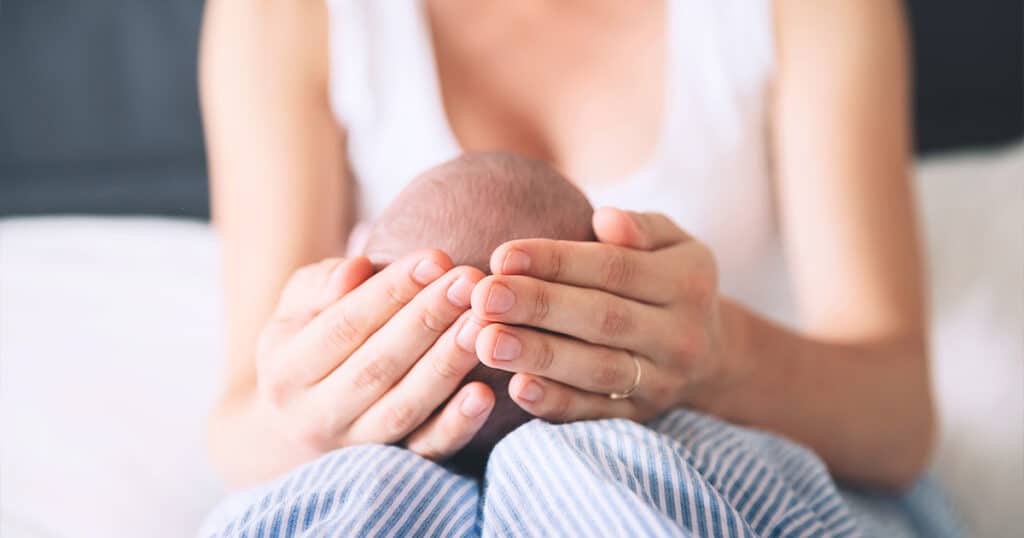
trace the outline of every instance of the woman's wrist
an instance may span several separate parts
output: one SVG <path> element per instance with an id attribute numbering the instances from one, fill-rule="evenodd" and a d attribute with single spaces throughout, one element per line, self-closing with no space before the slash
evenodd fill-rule
<path id="1" fill-rule="evenodd" d="M 926 357 L 917 338 L 912 336 L 884 342 L 841 343 L 817 340 L 776 324 L 727 299 L 720 300 L 721 341 L 715 373 L 685 396 L 685 406 L 717 417 L 734 424 L 747 425 L 782 434 L 811 448 L 824 460 L 832 473 L 848 481 L 897 490 L 911 484 L 926 463 L 932 441 L 932 413 L 927 378 Z"/>

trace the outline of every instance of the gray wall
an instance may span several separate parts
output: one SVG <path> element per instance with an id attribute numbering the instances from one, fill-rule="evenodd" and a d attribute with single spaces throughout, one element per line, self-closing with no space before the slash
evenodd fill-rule
<path id="1" fill-rule="evenodd" d="M 47 212 L 140 213 L 204 216 L 207 211 L 204 155 L 197 103 L 195 63 L 202 0 L 2 0 L 0 22 L 0 214 Z"/>

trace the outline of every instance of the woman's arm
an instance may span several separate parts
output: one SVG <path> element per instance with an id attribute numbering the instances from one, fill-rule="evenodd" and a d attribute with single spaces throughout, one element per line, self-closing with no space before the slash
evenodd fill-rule
<path id="1" fill-rule="evenodd" d="M 214 0 L 207 4 L 201 43 L 200 84 L 206 141 L 208 148 L 213 219 L 222 240 L 224 284 L 227 297 L 229 377 L 236 385 L 253 386 L 255 336 L 271 311 L 288 276 L 298 267 L 342 252 L 352 219 L 348 179 L 345 174 L 344 137 L 333 117 L 327 95 L 327 63 L 326 10 L 324 2 L 294 2 Z"/>
<path id="2" fill-rule="evenodd" d="M 865 2 L 780 0 L 777 4 L 778 72 L 774 120 L 774 151 L 784 237 L 805 333 L 796 334 L 746 313 L 739 315 L 730 353 L 746 364 L 746 379 L 716 399 L 725 417 L 778 430 L 815 448 L 839 477 L 896 487 L 906 485 L 925 467 L 932 443 L 933 421 L 926 347 L 926 327 L 921 264 L 908 158 L 910 150 L 907 41 L 901 1 L 877 0 Z"/>
<path id="3" fill-rule="evenodd" d="M 714 254 L 663 216 L 603 209 L 595 212 L 594 227 L 601 244 L 535 240 L 516 240 L 497 248 L 490 261 L 493 274 L 474 289 L 473 313 L 491 323 L 477 338 L 477 355 L 486 365 L 518 373 L 510 381 L 510 394 L 526 411 L 555 421 L 616 416 L 645 420 L 679 405 L 712 412 L 729 420 L 780 432 L 815 449 L 838 478 L 893 489 L 906 486 L 924 469 L 932 442 L 933 422 L 925 344 L 925 325 L 920 262 L 909 178 L 906 43 L 898 0 L 805 2 L 782 0 L 778 7 L 780 73 L 775 95 L 774 138 L 784 230 L 799 302 L 806 321 L 803 332 L 776 326 L 718 294 Z M 521 352 L 514 359 L 494 357 L 498 340 L 508 337 L 519 339 Z M 490 309 L 488 299 L 497 284 L 513 295 L 512 308 Z M 608 394 L 629 392 L 629 399 L 611 399 Z"/>
<path id="4" fill-rule="evenodd" d="M 327 9 L 324 1 L 212 0 L 207 6 L 201 54 L 201 91 L 210 162 L 214 220 L 221 234 L 228 323 L 226 387 L 209 421 L 209 444 L 216 464 L 232 485 L 245 485 L 272 477 L 342 445 L 398 443 L 426 458 L 441 460 L 464 446 L 484 424 L 495 402 L 492 389 L 478 382 L 459 387 L 461 379 L 477 364 L 472 350 L 459 345 L 455 335 L 464 327 L 472 285 L 483 276 L 479 269 L 452 266 L 448 256 L 438 251 L 418 251 L 376 272 L 367 258 L 329 258 L 341 252 L 352 221 L 351 193 L 345 171 L 344 137 L 331 112 L 327 95 Z"/>
<path id="5" fill-rule="evenodd" d="M 209 164 L 213 219 L 220 235 L 227 324 L 227 362 L 225 391 L 210 423 L 210 441 L 215 460 L 233 477 L 255 468 L 268 469 L 276 453 L 288 452 L 280 447 L 259 448 L 269 443 L 258 413 L 246 418 L 256 386 L 256 342 L 260 329 L 269 318 L 287 278 L 296 268 L 342 252 L 351 220 L 349 182 L 345 174 L 344 137 L 333 118 L 327 96 L 327 22 L 325 2 L 294 2 L 214 0 L 207 3 L 201 42 L 200 88 Z"/>

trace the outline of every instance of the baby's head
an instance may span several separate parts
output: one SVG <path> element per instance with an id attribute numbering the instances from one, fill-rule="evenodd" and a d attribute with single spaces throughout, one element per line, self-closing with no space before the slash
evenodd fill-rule
<path id="1" fill-rule="evenodd" d="M 364 254 L 376 263 L 389 263 L 418 249 L 433 248 L 446 252 L 455 264 L 475 266 L 487 272 L 490 255 L 497 246 L 509 240 L 536 237 L 582 241 L 594 239 L 591 224 L 592 206 L 578 188 L 543 162 L 509 153 L 490 152 L 465 154 L 425 172 L 412 181 L 385 210 L 374 225 L 364 247 Z"/>
<path id="2" fill-rule="evenodd" d="M 455 264 L 474 266 L 488 273 L 490 255 L 500 244 L 513 239 L 542 238 L 582 241 L 594 240 L 591 222 L 593 210 L 587 199 L 572 183 L 542 162 L 508 153 L 468 153 L 421 174 L 399 194 L 374 225 L 366 241 L 364 252 L 375 264 L 386 264 L 419 249 L 432 248 L 446 252 Z M 491 448 L 501 437 L 531 418 L 509 398 L 507 390 L 511 374 L 479 364 L 462 383 L 478 380 L 489 384 L 496 396 L 496 405 L 482 430 L 452 461 L 472 473 L 481 470 Z"/>

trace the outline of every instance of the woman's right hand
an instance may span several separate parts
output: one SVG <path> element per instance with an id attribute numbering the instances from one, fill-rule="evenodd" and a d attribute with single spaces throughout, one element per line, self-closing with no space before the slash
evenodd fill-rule
<path id="1" fill-rule="evenodd" d="M 475 334 L 479 329 L 469 314 L 472 286 L 485 275 L 473 267 L 452 267 L 448 256 L 438 251 L 421 251 L 399 260 L 376 272 L 367 257 L 333 258 L 298 269 L 287 283 L 273 315 L 260 334 L 257 355 L 258 396 L 272 411 L 274 424 L 296 448 L 311 457 L 339 447 L 362 444 L 403 442 L 407 448 L 429 459 L 442 460 L 464 446 L 483 425 L 494 406 L 494 393 L 484 383 L 469 383 L 452 396 L 464 376 L 478 363 L 474 349 Z"/>

